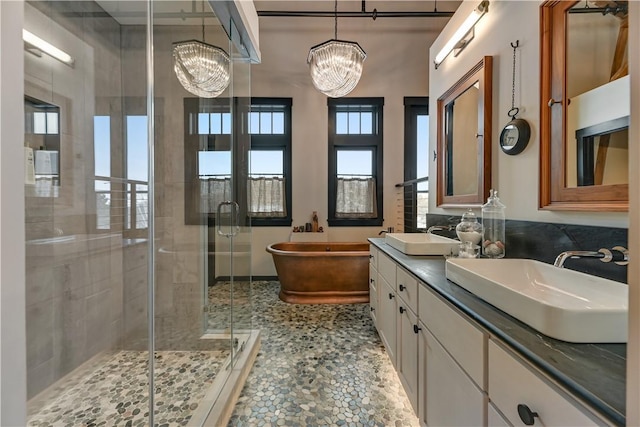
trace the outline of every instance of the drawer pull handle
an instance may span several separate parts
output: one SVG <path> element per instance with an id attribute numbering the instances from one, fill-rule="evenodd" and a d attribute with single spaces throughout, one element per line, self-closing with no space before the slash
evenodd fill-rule
<path id="1" fill-rule="evenodd" d="M 375 257 L 373 255 L 369 255 L 369 259 L 373 259 Z"/>
<path id="2" fill-rule="evenodd" d="M 389 299 L 393 299 L 395 296 L 394 294 L 390 293 L 388 294 L 389 298 Z"/>
<path id="3" fill-rule="evenodd" d="M 402 306 L 400 307 L 399 308 L 399 312 L 402 314 L 406 311 Z"/>
<path id="4" fill-rule="evenodd" d="M 374 307 L 370 307 L 370 311 L 373 312 L 375 311 L 375 308 Z"/>
<path id="5" fill-rule="evenodd" d="M 407 288 L 402 284 L 399 285 L 399 290 L 402 291 L 403 291 Z"/>
<path id="6" fill-rule="evenodd" d="M 370 280 L 370 283 L 374 283 L 374 279 L 372 277 Z"/>
<path id="7" fill-rule="evenodd" d="M 413 325 L 413 329 L 414 333 L 418 334 L 420 330 L 421 330 L 423 329 L 417 326 L 419 325 Z"/>
<path id="8" fill-rule="evenodd" d="M 518 414 L 520 418 L 525 425 L 534 425 L 535 421 L 535 417 L 539 417 L 537 412 L 532 412 L 528 406 L 524 404 L 518 404 L 517 407 Z"/>

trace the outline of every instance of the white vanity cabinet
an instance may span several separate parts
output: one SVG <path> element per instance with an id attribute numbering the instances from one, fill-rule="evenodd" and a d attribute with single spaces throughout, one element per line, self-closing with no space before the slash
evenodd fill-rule
<path id="1" fill-rule="evenodd" d="M 396 367 L 398 375 L 413 408 L 417 414 L 418 408 L 418 333 L 418 319 L 417 315 L 418 309 L 418 280 L 401 267 L 397 266 L 396 271 L 397 318 L 396 322 L 397 328 L 397 363 Z"/>
<path id="2" fill-rule="evenodd" d="M 372 260 L 370 289 L 372 293 L 372 307 L 377 303 L 375 319 L 379 333 L 411 403 L 423 426 L 521 426 L 531 422 L 536 426 L 580 426 L 605 425 L 607 424 L 523 359 L 471 318 L 376 247 Z M 526 419 L 529 410 L 532 418 Z"/>
<path id="3" fill-rule="evenodd" d="M 380 291 L 380 298 L 378 302 L 378 332 L 390 358 L 394 366 L 397 366 L 396 350 L 397 320 L 397 312 L 395 291 L 379 273 L 379 280 L 378 284 Z"/>
<path id="4" fill-rule="evenodd" d="M 378 279 L 377 266 L 377 261 L 379 254 L 378 249 L 374 246 L 370 244 L 369 267 L 369 273 L 370 311 L 371 316 L 375 327 L 378 328 L 377 314 L 378 312 L 378 299 L 379 293 L 377 283 Z"/>
<path id="5" fill-rule="evenodd" d="M 379 251 L 377 258 L 377 282 L 376 284 L 378 291 L 377 328 L 382 341 L 394 366 L 397 366 L 397 312 L 396 289 L 396 263 L 390 258 L 383 253 Z"/>
<path id="6" fill-rule="evenodd" d="M 516 356 L 491 340 L 489 344 L 488 389 L 490 401 L 511 425 L 516 426 L 532 425 L 541 426 L 585 426 L 606 425 L 603 421 L 590 414 L 576 402 L 542 378 Z"/>

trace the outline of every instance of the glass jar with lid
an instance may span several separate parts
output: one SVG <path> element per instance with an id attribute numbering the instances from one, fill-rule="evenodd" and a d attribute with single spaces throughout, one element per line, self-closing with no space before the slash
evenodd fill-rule
<path id="1" fill-rule="evenodd" d="M 483 256 L 491 258 L 503 258 L 505 255 L 505 205 L 501 203 L 498 197 L 497 190 L 490 190 L 490 194 L 486 204 L 482 205 L 482 225 L 483 233 L 482 252 Z"/>
<path id="2" fill-rule="evenodd" d="M 456 232 L 457 236 L 462 243 L 471 242 L 472 245 L 478 245 L 482 238 L 482 227 L 473 211 L 470 209 L 462 215 L 461 222 L 456 227 Z"/>

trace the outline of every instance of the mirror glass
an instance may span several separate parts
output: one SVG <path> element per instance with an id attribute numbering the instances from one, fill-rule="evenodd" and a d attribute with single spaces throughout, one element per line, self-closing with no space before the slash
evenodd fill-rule
<path id="1" fill-rule="evenodd" d="M 472 194 L 477 191 L 478 161 L 479 150 L 478 144 L 474 144 L 478 130 L 478 124 L 476 120 L 468 119 L 478 117 L 479 85 L 477 81 L 472 86 L 465 90 L 460 96 L 448 103 L 445 107 L 445 121 L 447 125 L 445 129 L 445 135 L 448 161 L 446 195 L 448 196 Z"/>
<path id="2" fill-rule="evenodd" d="M 628 211 L 628 131 L 630 108 L 630 82 L 628 71 L 628 1 L 553 1 L 549 0 L 541 4 L 541 47 L 540 182 L 540 208 L 556 210 L 605 211 Z"/>
<path id="3" fill-rule="evenodd" d="M 480 62 L 438 99 L 438 183 L 437 206 L 448 206 L 481 204 L 489 189 L 491 174 L 490 168 L 491 104 L 491 91 L 492 57 L 486 57 Z"/>
<path id="4" fill-rule="evenodd" d="M 609 1 L 587 2 L 589 8 L 582 2 L 575 4 L 567 13 L 567 68 L 566 93 L 568 99 L 566 137 L 567 146 L 566 187 L 624 184 L 628 184 L 628 123 L 629 107 L 627 45 L 628 15 L 625 2 L 620 2 L 618 7 L 612 7 Z M 599 10 L 605 7 L 610 9 Z"/>

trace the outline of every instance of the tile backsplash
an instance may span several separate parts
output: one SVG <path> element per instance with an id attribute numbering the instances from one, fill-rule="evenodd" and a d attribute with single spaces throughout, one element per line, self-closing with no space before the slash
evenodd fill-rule
<path id="1" fill-rule="evenodd" d="M 611 249 L 615 246 L 622 246 L 628 249 L 628 229 L 538 222 L 511 220 L 506 220 L 506 258 L 524 258 L 533 259 L 552 264 L 557 256 L 563 251 L 574 250 L 581 250 L 596 251 L 601 248 Z M 621 282 L 627 283 L 627 267 L 618 265 L 613 262 L 605 263 L 593 258 L 581 258 L 577 259 L 568 259 L 565 263 L 565 267 L 575 270 Z M 427 214 L 427 226 L 456 224 L 460 222 L 460 216 Z M 455 230 L 449 233 L 439 231 L 436 233 L 455 238 Z"/>

